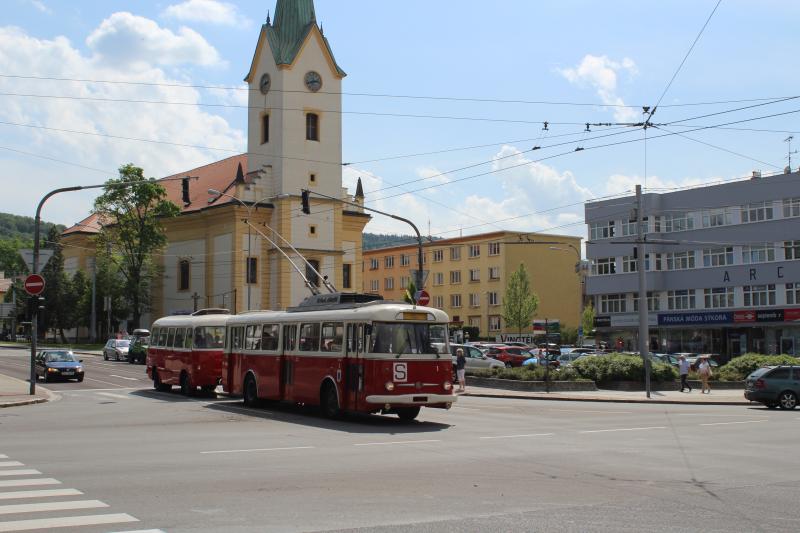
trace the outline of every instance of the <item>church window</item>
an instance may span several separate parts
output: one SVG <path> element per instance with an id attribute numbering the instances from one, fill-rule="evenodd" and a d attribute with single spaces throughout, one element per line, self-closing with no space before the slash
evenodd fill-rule
<path id="1" fill-rule="evenodd" d="M 265 144 L 269 142 L 269 136 L 270 118 L 269 114 L 262 115 L 261 132 L 261 144 Z"/>
<path id="2" fill-rule="evenodd" d="M 319 141 L 319 116 L 314 113 L 306 113 L 306 139 L 313 141 Z"/>
<path id="3" fill-rule="evenodd" d="M 352 288 L 352 265 L 344 262 L 343 267 L 343 281 L 342 286 L 346 289 Z"/>
<path id="4" fill-rule="evenodd" d="M 309 177 L 309 181 L 312 183 L 316 183 L 316 174 L 311 173 Z"/>
<path id="5" fill-rule="evenodd" d="M 316 229 L 317 229 L 316 225 L 310 225 L 309 228 L 309 233 L 311 236 L 315 236 L 316 234 Z"/>
<path id="6" fill-rule="evenodd" d="M 256 257 L 248 257 L 246 263 L 246 276 L 248 284 L 253 284 L 257 283 L 257 278 L 258 266 L 257 268 L 258 258 Z"/>
<path id="7" fill-rule="evenodd" d="M 178 291 L 188 291 L 190 288 L 190 261 L 187 259 L 182 259 L 178 265 Z"/>

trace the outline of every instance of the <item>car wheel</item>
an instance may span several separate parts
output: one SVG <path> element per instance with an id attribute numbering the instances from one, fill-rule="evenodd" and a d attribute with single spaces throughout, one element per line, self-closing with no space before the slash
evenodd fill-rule
<path id="1" fill-rule="evenodd" d="M 511 362 L 506 362 L 505 365 L 506 368 L 511 368 L 512 366 Z"/>
<path id="2" fill-rule="evenodd" d="M 77 382 L 83 382 L 84 378 L 84 376 L 80 376 L 77 378 Z"/>
<path id="3" fill-rule="evenodd" d="M 48 375 L 46 371 L 45 372 L 42 377 L 44 383 L 48 383 Z"/>
<path id="4" fill-rule="evenodd" d="M 128 359 L 128 363 L 130 364 L 134 364 L 135 360 L 129 353 Z"/>
<path id="5" fill-rule="evenodd" d="M 330 381 L 326 381 L 322 388 L 320 398 L 320 404 L 324 415 L 328 418 L 337 418 L 341 413 L 336 390 Z"/>
<path id="6" fill-rule="evenodd" d="M 397 414 L 400 419 L 407 422 L 413 421 L 418 415 L 420 411 L 419 405 L 414 407 L 406 407 L 397 409 Z"/>
<path id="7" fill-rule="evenodd" d="M 245 405 L 249 407 L 255 407 L 258 403 L 258 395 L 257 384 L 254 378 L 250 375 L 249 373 L 245 379 L 243 390 L 243 400 Z"/>
<path id="8" fill-rule="evenodd" d="M 797 405 L 797 397 L 795 393 L 791 391 L 783 391 L 779 396 L 778 403 L 782 409 L 790 410 L 794 409 Z"/>
<path id="9" fill-rule="evenodd" d="M 107 361 L 109 360 L 108 354 L 104 349 L 103 356 L 104 360 Z"/>

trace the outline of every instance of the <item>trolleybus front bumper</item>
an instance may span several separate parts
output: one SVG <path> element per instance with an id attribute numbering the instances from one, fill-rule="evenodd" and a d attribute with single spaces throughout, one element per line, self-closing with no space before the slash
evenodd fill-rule
<path id="1" fill-rule="evenodd" d="M 366 402 L 372 404 L 379 404 L 391 406 L 402 405 L 406 406 L 411 405 L 450 404 L 457 401 L 457 396 L 452 394 L 441 394 L 420 393 L 416 394 L 390 395 L 370 395 L 366 397 Z"/>

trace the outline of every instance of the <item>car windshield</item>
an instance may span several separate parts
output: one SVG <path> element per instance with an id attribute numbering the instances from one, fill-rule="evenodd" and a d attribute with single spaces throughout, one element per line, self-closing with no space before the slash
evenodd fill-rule
<path id="1" fill-rule="evenodd" d="M 373 327 L 371 353 L 414 354 L 434 354 L 438 353 L 433 343 L 439 341 L 444 326 L 440 324 L 435 325 L 414 323 L 375 323 Z"/>
<path id="2" fill-rule="evenodd" d="M 129 347 L 130 343 L 130 341 L 128 340 L 117 340 L 115 343 L 116 346 L 121 347 Z"/>
<path id="3" fill-rule="evenodd" d="M 46 354 L 46 362 L 74 362 L 75 359 L 72 353 L 65 351 L 60 351 L 58 352 L 50 352 Z"/>

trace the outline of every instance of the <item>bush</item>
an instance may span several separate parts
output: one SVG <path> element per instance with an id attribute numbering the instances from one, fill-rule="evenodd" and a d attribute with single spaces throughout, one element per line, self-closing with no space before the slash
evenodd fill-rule
<path id="1" fill-rule="evenodd" d="M 551 369 L 548 376 L 545 367 L 541 366 L 528 365 L 523 367 L 483 369 L 479 370 L 468 371 L 467 374 L 472 376 L 524 381 L 544 381 L 546 376 L 551 381 L 586 381 L 586 379 L 579 375 L 573 368 L 569 367 L 561 369 Z"/>
<path id="2" fill-rule="evenodd" d="M 581 377 L 597 382 L 618 381 L 644 381 L 644 363 L 641 357 L 633 355 L 611 354 L 610 355 L 596 356 L 582 358 L 573 363 L 573 367 Z M 651 381 L 672 381 L 679 377 L 677 371 L 670 365 L 664 363 L 652 362 L 651 367 Z"/>
<path id="3" fill-rule="evenodd" d="M 743 380 L 751 373 L 760 367 L 787 364 L 798 364 L 798 358 L 787 355 L 770 356 L 750 353 L 732 359 L 731 361 L 719 368 L 718 374 L 721 380 L 732 381 L 739 381 Z"/>

